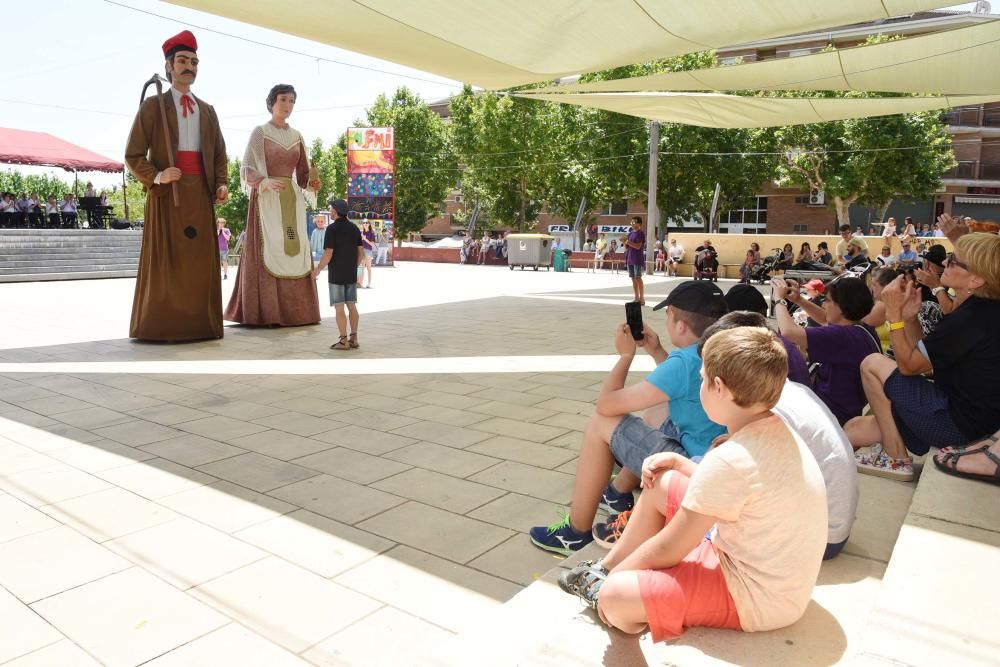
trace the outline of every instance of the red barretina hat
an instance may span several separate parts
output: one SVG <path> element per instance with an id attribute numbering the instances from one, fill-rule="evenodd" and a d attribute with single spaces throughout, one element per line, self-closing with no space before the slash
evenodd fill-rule
<path id="1" fill-rule="evenodd" d="M 186 30 L 168 39 L 163 43 L 162 48 L 165 58 L 169 58 L 178 51 L 188 51 L 197 52 L 197 41 L 194 35 L 190 31 Z"/>

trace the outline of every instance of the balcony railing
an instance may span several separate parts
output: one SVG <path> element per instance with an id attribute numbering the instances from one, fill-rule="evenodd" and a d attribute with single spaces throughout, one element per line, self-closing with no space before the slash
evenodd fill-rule
<path id="1" fill-rule="evenodd" d="M 983 125 L 987 127 L 1000 127 L 1000 112 L 993 110 L 987 110 L 984 115 Z"/>
<path id="2" fill-rule="evenodd" d="M 956 167 L 947 172 L 943 176 L 943 178 L 960 179 L 976 179 L 976 171 L 977 161 L 959 161 Z"/>
<path id="3" fill-rule="evenodd" d="M 948 125 L 957 126 L 979 126 L 980 122 L 979 118 L 980 112 L 980 107 L 966 107 L 953 109 L 943 115 L 943 119 Z M 1000 122 L 1000 116 L 996 119 Z"/>
<path id="4" fill-rule="evenodd" d="M 1000 180 L 1000 162 L 984 162 L 980 164 L 980 178 L 986 180 Z"/>

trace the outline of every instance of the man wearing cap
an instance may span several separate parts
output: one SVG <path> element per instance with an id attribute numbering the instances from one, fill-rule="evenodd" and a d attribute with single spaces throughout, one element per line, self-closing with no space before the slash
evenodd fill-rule
<path id="1" fill-rule="evenodd" d="M 312 274 L 315 280 L 329 264 L 328 277 L 330 302 L 335 308 L 336 320 L 339 332 L 339 340 L 330 347 L 335 350 L 359 349 L 358 337 L 359 315 L 357 308 L 357 271 L 364 258 L 364 248 L 360 228 L 347 219 L 348 203 L 343 199 L 331 199 L 329 203 L 331 215 L 336 219 L 327 227 L 324 240 L 324 254 Z M 351 326 L 348 334 L 348 322 Z"/>
<path id="2" fill-rule="evenodd" d="M 644 381 L 625 387 L 625 380 L 638 346 L 625 323 L 615 330 L 614 344 L 620 358 L 606 380 L 598 397 L 595 411 L 585 428 L 569 515 L 555 525 L 534 527 L 528 532 L 532 543 L 545 550 L 566 555 L 573 553 L 597 538 L 602 545 L 609 546 L 624 525 L 633 506 L 633 490 L 638 486 L 644 460 L 653 453 L 674 452 L 686 457 L 702 457 L 714 439 L 725 432 L 725 428 L 709 420 L 700 402 L 701 363 L 696 346 L 705 329 L 727 312 L 725 296 L 715 283 L 690 280 L 678 285 L 654 310 L 666 308 L 666 331 L 674 350 L 668 354 L 661 344 L 659 336 L 645 323 L 640 345 L 658 364 Z M 599 504 L 623 518 L 609 517 L 609 522 L 594 528 L 593 523 Z M 616 459 L 622 469 L 610 485 L 608 481 Z M 645 411 L 644 418 L 633 414 Z"/>
<path id="3" fill-rule="evenodd" d="M 955 307 L 953 298 L 948 289 L 941 284 L 941 280 L 948 254 L 942 245 L 934 244 L 923 255 L 923 267 L 915 270 L 915 277 L 921 288 L 922 307 L 917 319 L 928 334 L 926 325 L 936 325 L 940 318 L 951 313 Z M 934 308 L 928 304 L 937 304 L 940 310 L 940 315 L 935 319 Z"/>
<path id="4" fill-rule="evenodd" d="M 216 242 L 214 204 L 224 202 L 228 196 L 227 153 L 215 110 L 190 91 L 198 71 L 197 42 L 193 34 L 185 30 L 162 44 L 166 74 L 173 86 L 163 94 L 146 99 L 139 108 L 130 133 L 125 156 L 128 167 L 148 192 L 145 209 L 143 238 L 129 336 L 140 339 L 162 341 L 183 341 L 223 337 L 220 268 Z M 175 155 L 175 166 L 171 168 L 167 145 Z M 179 205 L 175 205 L 171 190 L 178 189 Z M 161 105 L 166 117 L 166 127 L 162 124 Z"/>

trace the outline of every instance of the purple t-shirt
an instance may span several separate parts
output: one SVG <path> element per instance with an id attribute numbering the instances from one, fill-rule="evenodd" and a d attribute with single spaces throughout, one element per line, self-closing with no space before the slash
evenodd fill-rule
<path id="1" fill-rule="evenodd" d="M 371 229 L 362 232 L 364 238 L 371 242 L 372 245 L 364 244 L 364 250 L 368 251 L 372 250 L 375 243 L 376 237 L 375 233 L 373 229 Z"/>
<path id="2" fill-rule="evenodd" d="M 827 325 L 820 327 L 807 327 L 805 331 L 807 339 L 807 352 L 811 363 L 821 363 L 813 389 L 834 414 L 842 425 L 851 418 L 860 416 L 867 402 L 860 374 L 860 365 L 864 358 L 873 353 L 881 353 L 881 348 L 876 331 L 868 325 Z"/>
<path id="3" fill-rule="evenodd" d="M 785 347 L 788 359 L 788 374 L 787 376 L 790 381 L 810 386 L 810 381 L 807 363 L 796 344 L 783 336 L 778 336 Z"/>
<path id="4" fill-rule="evenodd" d="M 229 240 L 231 236 L 231 232 L 227 228 L 223 228 L 218 231 L 218 246 L 220 251 L 227 251 L 229 247 Z"/>
<path id="5" fill-rule="evenodd" d="M 645 266 L 645 252 L 644 247 L 646 238 L 644 233 L 641 229 L 632 231 L 628 234 L 627 241 L 630 243 L 636 243 L 640 244 L 640 248 L 627 247 L 626 256 L 626 265 L 634 265 Z"/>

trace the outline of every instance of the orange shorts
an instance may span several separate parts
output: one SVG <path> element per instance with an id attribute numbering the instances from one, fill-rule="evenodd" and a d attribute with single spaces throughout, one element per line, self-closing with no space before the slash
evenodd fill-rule
<path id="1" fill-rule="evenodd" d="M 674 567 L 662 570 L 647 570 L 638 572 L 639 587 L 653 640 L 658 642 L 679 637 L 687 627 L 698 626 L 742 630 L 734 601 L 729 592 L 714 544 L 706 538 L 681 562 Z M 668 483 L 667 503 L 665 515 L 667 524 L 679 509 L 690 478 L 671 471 L 671 479 Z"/>

